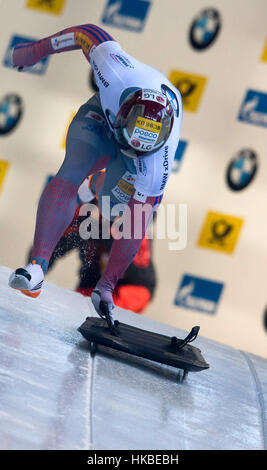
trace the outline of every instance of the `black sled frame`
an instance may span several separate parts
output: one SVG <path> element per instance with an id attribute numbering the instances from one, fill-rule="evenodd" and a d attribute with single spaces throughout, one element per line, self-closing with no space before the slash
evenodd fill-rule
<path id="1" fill-rule="evenodd" d="M 89 343 L 91 355 L 94 356 L 97 350 L 98 344 L 110 348 L 164 364 L 169 365 L 184 371 L 182 377 L 178 374 L 179 381 L 183 381 L 189 372 L 197 372 L 209 368 L 209 364 L 206 363 L 199 349 L 189 344 L 196 339 L 200 328 L 199 326 L 193 327 L 188 335 L 182 340 L 174 336 L 170 337 L 156 333 L 140 329 L 120 322 L 116 320 L 113 322 L 104 305 L 102 305 L 102 309 L 103 315 L 102 319 L 96 317 L 87 317 L 86 321 L 77 329 Z M 103 319 L 104 315 L 107 320 Z"/>

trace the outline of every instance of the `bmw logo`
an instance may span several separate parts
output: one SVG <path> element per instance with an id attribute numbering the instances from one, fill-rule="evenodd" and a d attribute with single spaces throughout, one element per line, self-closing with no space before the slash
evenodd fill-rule
<path id="1" fill-rule="evenodd" d="M 194 49 L 200 50 L 204 50 L 212 44 L 216 38 L 220 30 L 221 26 L 221 18 L 220 14 L 217 10 L 212 8 L 208 8 L 201 11 L 197 17 L 193 21 L 190 28 L 189 35 L 189 39 L 191 44 Z"/>
<path id="2" fill-rule="evenodd" d="M 22 116 L 23 112 L 23 104 L 22 100 L 18 95 L 14 94 L 6 94 L 0 101 L 0 135 L 5 135 L 12 131 L 16 127 L 20 120 Z"/>
<path id="3" fill-rule="evenodd" d="M 227 183 L 232 190 L 237 191 L 241 190 L 247 187 L 251 182 L 255 176 L 257 171 L 258 166 L 257 157 L 256 153 L 250 149 L 243 149 L 232 159 L 227 169 L 226 176 Z"/>

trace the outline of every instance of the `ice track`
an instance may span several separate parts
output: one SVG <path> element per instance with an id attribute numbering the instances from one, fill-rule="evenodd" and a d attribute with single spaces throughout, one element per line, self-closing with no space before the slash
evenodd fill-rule
<path id="1" fill-rule="evenodd" d="M 7 287 L 8 278 L 11 270 L 0 266 L 0 449 L 178 449 L 267 449 L 267 360 L 202 338 L 197 339 L 194 344 L 199 347 L 210 366 L 209 370 L 197 373 L 191 373 L 183 384 L 177 383 L 177 370 L 169 367 L 113 351 L 109 355 L 101 346 L 94 359 L 89 355 L 87 343 L 76 330 L 88 315 L 94 314 L 91 306 L 85 298 L 80 295 L 48 283 L 45 284 L 44 291 L 38 300 L 32 300 Z M 121 321 L 170 335 L 185 337 L 185 332 L 131 313 L 117 309 L 116 316 Z"/>

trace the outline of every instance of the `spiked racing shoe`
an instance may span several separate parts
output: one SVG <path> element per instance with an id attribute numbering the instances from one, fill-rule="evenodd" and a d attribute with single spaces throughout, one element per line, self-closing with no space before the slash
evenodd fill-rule
<path id="1" fill-rule="evenodd" d="M 43 282 L 44 278 L 44 274 L 42 269 L 40 265 L 34 262 L 29 264 L 24 268 L 20 268 L 14 271 L 11 275 L 9 279 L 9 286 L 15 289 L 19 290 L 25 295 L 34 298 L 38 297 L 40 295 Z"/>

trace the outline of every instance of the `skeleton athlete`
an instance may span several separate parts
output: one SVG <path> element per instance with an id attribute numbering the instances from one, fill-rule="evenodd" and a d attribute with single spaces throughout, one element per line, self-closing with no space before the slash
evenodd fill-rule
<path id="1" fill-rule="evenodd" d="M 128 55 L 108 33 L 95 25 L 87 24 L 69 28 L 36 42 L 18 44 L 12 52 L 13 66 L 20 70 L 24 67 L 32 66 L 49 55 L 80 48 L 92 67 L 99 91 L 80 107 L 69 128 L 66 143 L 66 156 L 57 174 L 44 190 L 39 201 L 31 262 L 26 267 L 17 269 L 10 276 L 9 285 L 32 297 L 37 297 L 40 293 L 51 255 L 61 236 L 72 221 L 76 207 L 77 191 L 85 178 L 91 175 L 91 192 L 98 196 L 99 206 L 103 214 L 103 196 L 109 196 L 111 208 L 119 203 L 130 209 L 130 237 L 120 238 L 114 241 L 107 266 L 92 295 L 92 302 L 100 315 L 100 299 L 108 304 L 110 312 L 114 306 L 112 294 L 117 282 L 135 257 L 152 216 L 161 201 L 178 145 L 182 118 L 182 103 L 180 93 L 162 73 Z M 142 209 L 145 204 L 147 218 L 134 208 Z M 137 238 L 136 233 L 142 233 Z"/>

